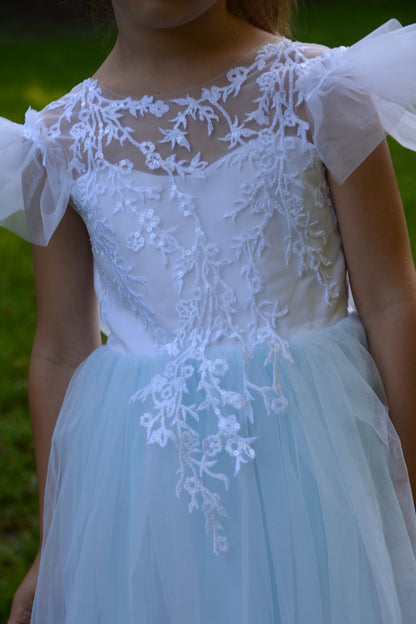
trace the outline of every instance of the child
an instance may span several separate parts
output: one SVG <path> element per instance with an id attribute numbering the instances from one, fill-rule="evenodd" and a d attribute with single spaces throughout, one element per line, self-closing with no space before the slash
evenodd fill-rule
<path id="1" fill-rule="evenodd" d="M 41 552 L 16 594 L 8 623 L 61 624 L 200 624 L 244 622 L 248 624 L 412 624 L 416 610 L 416 519 L 411 488 L 416 492 L 416 281 L 400 199 L 384 137 L 386 131 L 416 150 L 416 29 L 389 22 L 349 49 L 327 50 L 270 33 L 291 3 L 212 0 L 113 0 L 119 35 L 114 49 L 96 74 L 39 113 L 29 110 L 23 127 L 1 120 L 0 207 L 4 225 L 33 241 L 38 318 L 29 374 L 29 394 L 43 517 Z M 96 297 L 109 341 L 101 347 Z M 349 312 L 346 267 L 358 314 Z"/>

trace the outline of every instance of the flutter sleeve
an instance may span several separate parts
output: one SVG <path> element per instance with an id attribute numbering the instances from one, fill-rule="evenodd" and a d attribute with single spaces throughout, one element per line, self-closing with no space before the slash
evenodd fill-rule
<path id="1" fill-rule="evenodd" d="M 54 231 L 65 213 L 69 200 L 72 182 L 67 159 L 59 142 L 49 130 L 40 113 L 31 109 L 27 112 L 24 126 L 0 117 L 0 225 L 37 245 L 47 245 Z"/>
<path id="2" fill-rule="evenodd" d="M 391 20 L 349 48 L 342 47 L 331 50 L 305 63 L 296 84 L 301 99 L 305 105 L 315 145 L 322 160 L 338 183 L 342 184 L 382 141 L 388 133 L 405 147 L 416 150 L 416 24 L 404 27 L 396 20 Z"/>

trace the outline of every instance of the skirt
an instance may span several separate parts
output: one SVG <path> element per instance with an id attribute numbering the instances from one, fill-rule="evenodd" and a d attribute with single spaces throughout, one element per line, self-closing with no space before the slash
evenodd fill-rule
<path id="1" fill-rule="evenodd" d="M 252 419 L 238 403 L 222 417 L 223 427 L 234 427 L 247 442 L 246 455 L 238 448 L 221 455 L 217 438 L 209 435 L 209 423 L 195 413 L 201 401 L 201 374 L 195 362 L 189 361 L 184 406 L 191 422 L 186 449 L 180 450 L 173 437 L 152 439 L 149 428 L 154 414 L 134 397 L 154 379 L 161 379 L 169 358 L 165 355 L 119 354 L 106 345 L 97 349 L 78 367 L 68 387 L 53 436 L 45 496 L 44 537 L 38 583 L 31 624 L 356 624 L 413 624 L 416 620 L 416 515 L 400 441 L 389 417 L 382 385 L 367 347 L 362 323 L 353 315 L 324 330 L 298 334 L 288 342 L 291 359 L 279 358 L 277 374 L 288 407 L 279 414 L 270 413 L 256 395 L 252 397 Z M 238 395 L 247 371 L 258 387 L 269 387 L 274 372 L 263 345 L 257 345 L 247 361 L 238 348 L 216 348 L 213 361 L 223 363 L 222 390 Z M 205 436 L 204 483 L 211 497 L 202 497 L 198 478 L 184 478 L 184 457 L 201 471 L 201 457 L 190 451 L 197 436 Z M 225 548 L 213 549 L 214 533 Z M 232 461 L 233 453 L 239 461 L 238 471 Z M 219 514 L 214 522 L 213 505 Z"/>

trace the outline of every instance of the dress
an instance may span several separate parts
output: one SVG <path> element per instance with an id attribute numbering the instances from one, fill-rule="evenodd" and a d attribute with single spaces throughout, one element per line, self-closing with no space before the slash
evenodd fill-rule
<path id="1" fill-rule="evenodd" d="M 39 113 L 29 109 L 24 126 L 0 120 L 0 214 L 4 226 L 39 244 L 47 244 L 69 203 L 82 216 L 90 236 L 101 319 L 110 338 L 79 366 L 70 382 L 53 436 L 45 499 L 45 531 L 39 580 L 31 622 L 39 624 L 415 624 L 416 610 L 416 517 L 400 442 L 388 415 L 382 383 L 367 348 L 364 329 L 356 313 L 349 311 L 346 269 L 336 219 L 326 179 L 326 166 L 341 183 L 390 132 L 406 146 L 416 148 L 416 26 L 403 28 L 393 20 L 352 47 L 329 50 L 280 38 L 258 49 L 212 81 L 166 99 L 121 97 L 88 79 Z"/>

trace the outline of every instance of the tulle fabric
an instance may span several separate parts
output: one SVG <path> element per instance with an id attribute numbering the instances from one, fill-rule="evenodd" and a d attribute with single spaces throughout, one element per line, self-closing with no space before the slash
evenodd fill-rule
<path id="1" fill-rule="evenodd" d="M 416 611 L 416 522 L 408 478 L 399 439 L 389 419 L 380 379 L 366 346 L 363 327 L 354 315 L 329 328 L 296 336 L 289 345 L 295 362 L 281 361 L 278 372 L 290 407 L 280 416 L 267 416 L 263 405 L 256 405 L 254 425 L 239 413 L 242 430 L 256 437 L 256 459 L 244 467 L 221 497 L 229 515 L 223 522 L 231 544 L 230 552 L 215 555 L 200 512 L 189 513 L 186 500 L 175 495 L 177 453 L 173 445 L 163 448 L 147 444 L 137 404 L 129 403 L 129 397 L 165 366 L 166 358 L 161 356 L 121 355 L 101 346 L 78 368 L 70 384 L 54 434 L 45 501 L 45 538 L 32 624 L 139 624 L 227 624 L 234 622 L 253 624 L 413 624 Z M 236 348 L 213 350 L 229 362 L 228 387 L 239 390 L 243 380 L 242 360 Z M 270 385 L 271 366 L 264 366 L 264 347 L 259 345 L 249 363 L 251 377 L 259 384 Z M 198 398 L 191 392 L 190 404 Z"/>
<path id="2" fill-rule="evenodd" d="M 47 245 L 53 233 L 64 215 L 69 201 L 72 179 L 67 160 L 59 142 L 50 135 L 40 116 L 36 111 L 29 109 L 24 126 L 0 117 L 0 225 L 16 233 L 23 238 L 39 245 Z"/>
<path id="3" fill-rule="evenodd" d="M 349 48 L 339 48 L 323 54 L 312 61 L 308 69 L 297 81 L 297 87 L 306 101 L 308 115 L 313 131 L 313 140 L 321 158 L 338 183 L 343 183 L 385 137 L 387 132 L 408 149 L 416 150 L 416 24 L 404 27 L 394 18 Z"/>

